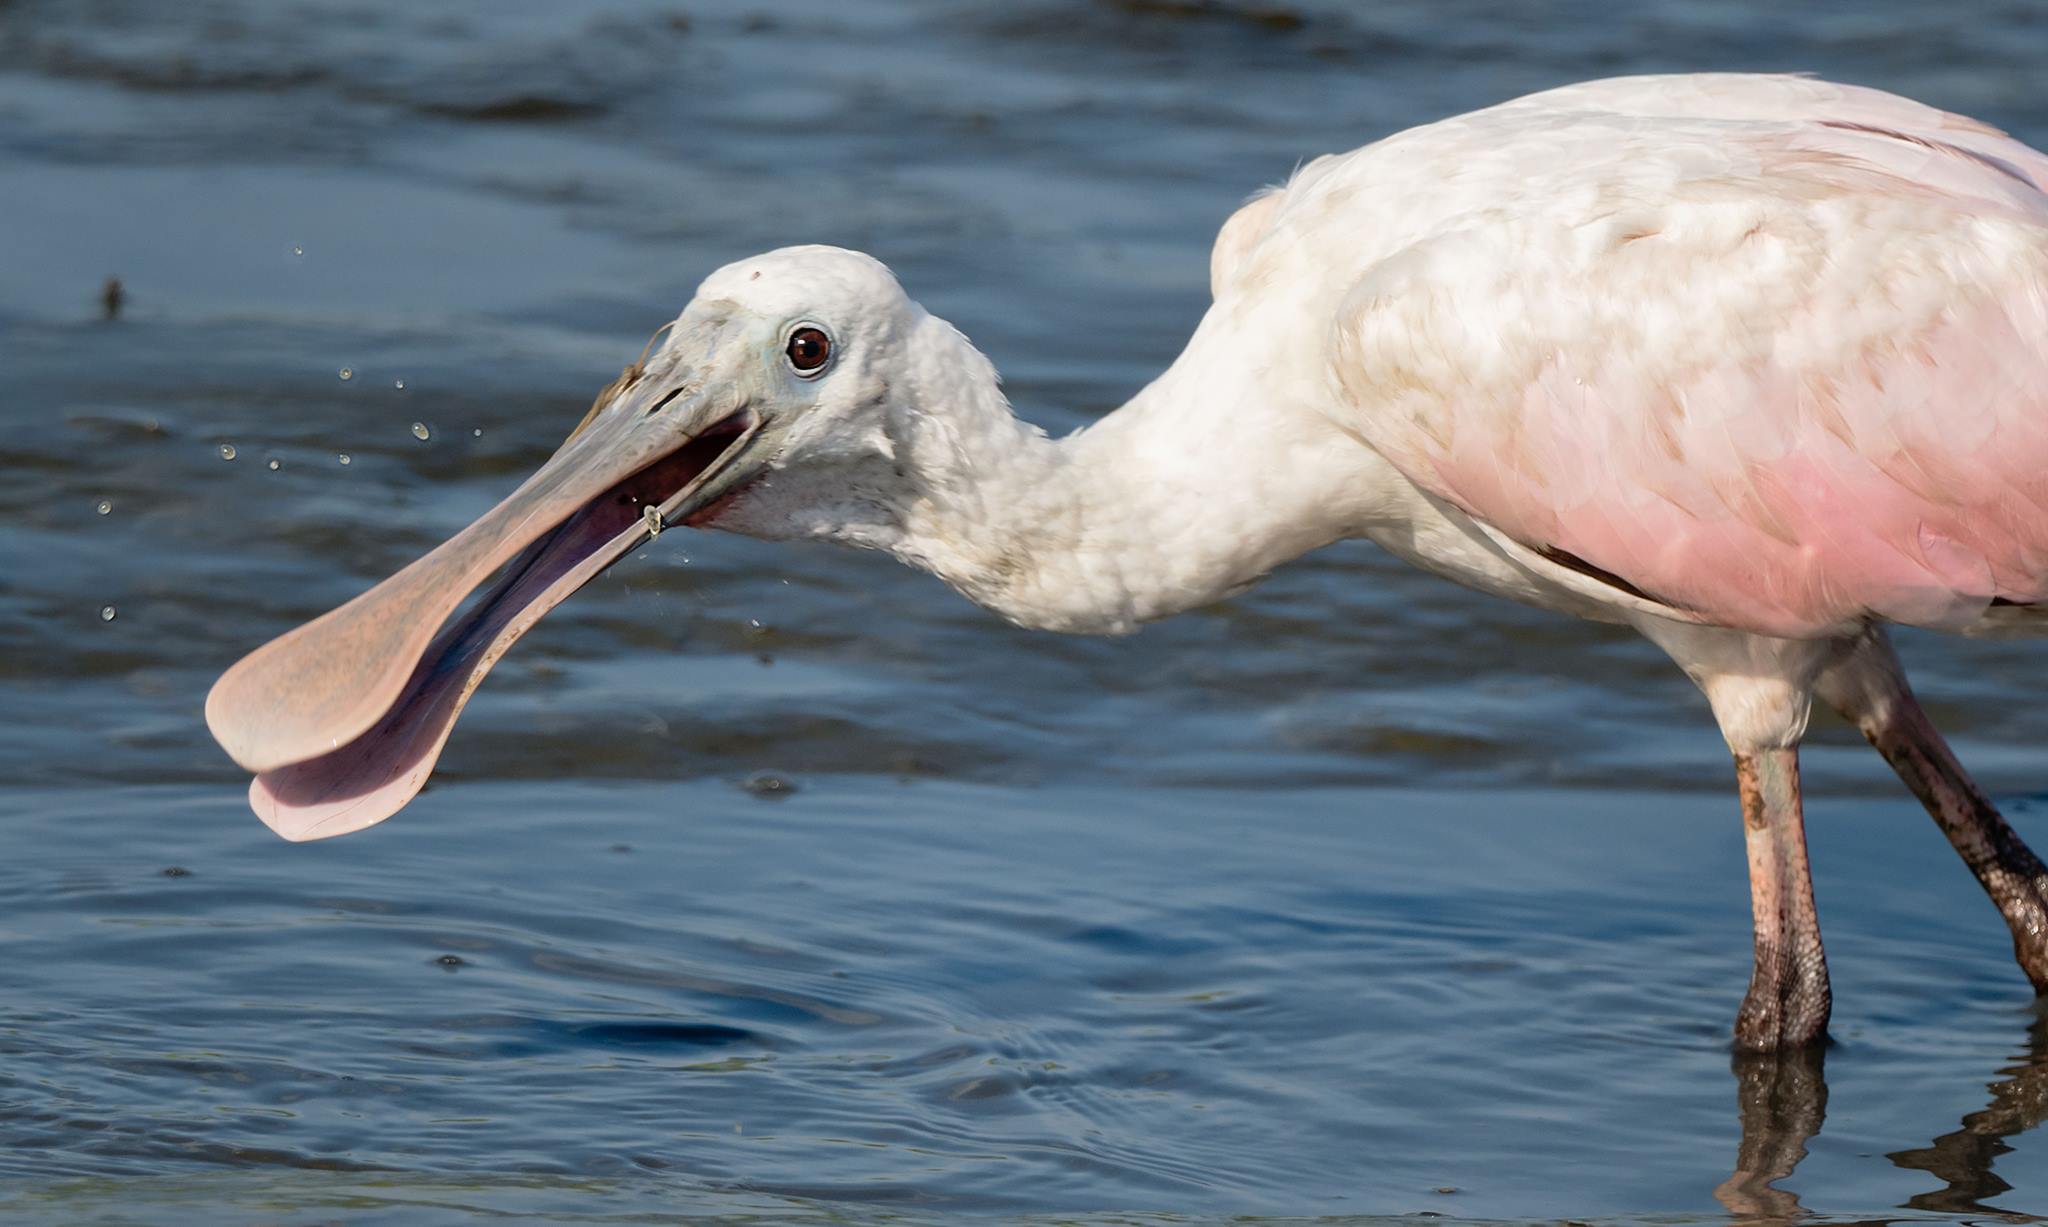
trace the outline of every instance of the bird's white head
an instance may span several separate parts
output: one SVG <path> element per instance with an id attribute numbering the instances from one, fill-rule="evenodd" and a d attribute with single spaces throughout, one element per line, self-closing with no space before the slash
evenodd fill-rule
<path id="1" fill-rule="evenodd" d="M 208 697 L 207 716 L 215 736 L 238 762 L 259 774 L 251 795 L 259 814 L 290 838 L 312 838 L 357 829 L 396 811 L 423 783 L 455 718 L 488 667 L 539 617 L 596 574 L 671 524 L 709 524 L 767 537 L 820 536 L 885 547 L 917 499 L 914 457 L 921 432 L 957 439 L 955 424 L 929 425 L 923 406 L 948 385 L 971 403 L 1002 405 L 992 368 L 957 333 L 910 300 L 884 265 L 862 253 L 797 246 L 733 263 L 710 275 L 654 351 L 608 390 L 550 460 L 508 498 L 437 549 L 354 601 L 256 650 L 225 674 Z M 496 572 L 499 577 L 460 618 L 455 611 Z"/>
<path id="2" fill-rule="evenodd" d="M 938 373 L 995 388 L 994 370 L 956 333 L 909 298 L 886 266 L 865 254 L 821 245 L 780 249 L 727 265 L 706 278 L 641 377 L 647 393 L 635 388 L 599 413 L 628 416 L 651 395 L 689 436 L 737 428 L 741 441 L 699 480 L 698 495 L 676 508 L 673 518 L 763 537 L 831 536 L 874 545 L 863 538 L 886 530 L 910 495 L 898 462 L 928 400 L 928 383 Z"/>

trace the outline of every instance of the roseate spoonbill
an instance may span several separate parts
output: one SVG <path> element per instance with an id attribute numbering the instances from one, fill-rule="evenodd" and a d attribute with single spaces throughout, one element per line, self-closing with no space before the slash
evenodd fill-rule
<path id="1" fill-rule="evenodd" d="M 221 745 L 251 772 L 254 809 L 288 840 L 333 836 L 381 821 L 421 787 L 460 709 L 489 666 L 548 608 L 670 523 L 891 552 L 1018 625 L 1113 634 L 1238 592 L 1281 563 L 1339 538 L 1366 537 L 1423 568 L 1489 593 L 1640 630 L 1703 690 L 1735 759 L 1754 901 L 1755 969 L 1734 1029 L 1741 1048 L 1780 1049 L 1822 1038 L 1832 1003 L 1803 840 L 1797 749 L 1816 695 L 1856 723 L 1933 815 L 2010 924 L 2020 965 L 2048 991 L 2048 873 L 1964 771 L 1914 699 L 1883 629 L 1890 622 L 1979 634 L 2048 630 L 2048 158 L 1983 124 L 1869 89 L 1784 76 L 1702 75 L 1604 80 L 1540 93 L 1315 160 L 1229 217 L 1211 256 L 1212 304 L 1179 359 L 1115 413 L 1058 441 L 1014 419 L 989 362 L 867 255 L 823 247 L 787 247 L 714 271 L 653 354 L 610 387 L 556 454 L 496 509 L 380 586 L 244 658 L 211 691 L 206 716 Z M 470 613 L 453 617 L 466 594 L 503 571 Z"/>

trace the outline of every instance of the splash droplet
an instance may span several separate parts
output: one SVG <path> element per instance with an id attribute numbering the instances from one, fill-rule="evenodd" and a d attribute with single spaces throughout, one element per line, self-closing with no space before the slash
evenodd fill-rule
<path id="1" fill-rule="evenodd" d="M 349 453 L 343 452 L 337 454 L 337 460 L 340 465 L 347 466 L 352 463 L 352 458 Z"/>
<path id="2" fill-rule="evenodd" d="M 278 459 L 272 458 L 267 463 L 268 470 L 277 471 L 281 469 L 281 463 Z"/>
<path id="3" fill-rule="evenodd" d="M 352 380 L 354 372 L 351 367 L 343 367 L 338 370 L 338 375 L 341 380 L 346 381 Z"/>
<path id="4" fill-rule="evenodd" d="M 483 431 L 481 427 L 472 429 L 473 437 L 481 437 Z"/>
<path id="5" fill-rule="evenodd" d="M 237 454 L 236 448 L 231 443 L 225 443 L 219 446 L 219 456 L 225 461 L 231 461 L 235 459 Z"/>
<path id="6" fill-rule="evenodd" d="M 647 504 L 643 509 L 643 522 L 650 539 L 657 537 L 665 526 L 660 509 L 656 504 Z"/>
<path id="7" fill-rule="evenodd" d="M 113 506 L 110 500 L 102 499 L 96 505 L 95 509 L 98 515 L 105 516 L 111 514 Z"/>
<path id="8" fill-rule="evenodd" d="M 406 386 L 406 381 L 401 378 L 394 381 L 394 387 L 398 390 L 404 390 Z"/>
<path id="9" fill-rule="evenodd" d="M 99 611 L 99 617 L 104 622 L 110 622 L 116 619 L 117 613 L 116 606 L 109 604 L 101 607 Z"/>
<path id="10" fill-rule="evenodd" d="M 427 425 L 422 422 L 417 421 L 412 424 L 411 431 L 415 438 L 424 441 L 430 439 L 430 431 Z"/>
<path id="11" fill-rule="evenodd" d="M 304 247 L 295 244 L 292 248 L 292 254 L 296 257 L 304 256 Z"/>

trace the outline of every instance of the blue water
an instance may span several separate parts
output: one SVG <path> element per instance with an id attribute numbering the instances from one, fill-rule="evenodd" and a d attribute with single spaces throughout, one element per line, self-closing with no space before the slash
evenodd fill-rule
<path id="1" fill-rule="evenodd" d="M 11 1223 L 1169 1222 L 1439 1215 L 1460 1219 L 1955 1218 L 2048 1213 L 2048 1034 L 1995 915 L 1933 827 L 1853 734 L 1823 726 L 1806 759 L 1817 884 L 1838 1002 L 1826 1063 L 1732 1061 L 1725 1036 L 1750 965 L 1744 857 L 1726 757 L 1692 688 L 1642 642 L 1463 592 L 1358 545 L 1318 553 L 1241 599 L 1108 642 L 1025 634 L 877 558 L 674 531 L 559 609 L 491 676 L 421 800 L 385 827 L 332 844 L 286 846 L 257 825 L 197 713 L 206 685 L 241 653 L 400 567 L 506 492 L 713 266 L 788 241 L 865 247 L 995 358 L 1022 413 L 1057 430 L 1105 412 L 1171 359 L 1205 302 L 1208 239 L 1241 197 L 1310 156 L 1544 85 L 1621 71 L 1796 67 L 1904 91 L 2048 143 L 2038 72 L 2048 35 L 2029 4 L 1810 11 L 1765 4 L 1263 4 L 1191 1 L 787 4 L 13 3 L 0 4 L 0 975 L 0 1217 Z M 2038 650 L 1910 636 L 1901 643 L 1937 718 L 2035 846 L 2048 848 Z M 121 318 L 99 319 L 107 277 L 124 283 Z"/>

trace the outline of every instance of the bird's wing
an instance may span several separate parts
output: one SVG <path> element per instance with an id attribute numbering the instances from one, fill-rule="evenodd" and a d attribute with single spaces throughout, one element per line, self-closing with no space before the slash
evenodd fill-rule
<path id="1" fill-rule="evenodd" d="M 1632 595 L 1714 622 L 1787 637 L 1824 634 L 1866 617 L 1957 628 L 1977 621 L 1994 600 L 2023 604 L 2048 600 L 2048 195 L 2048 159 L 1984 127 L 1887 96 L 1792 79 L 1737 79 L 1782 89 L 1829 88 L 1851 105 L 1745 122 L 1762 103 L 1738 89 L 1707 125 L 1617 128 L 1621 141 L 1653 142 L 1666 128 L 1717 152 L 1643 173 L 1640 149 L 1590 170 L 1574 191 L 1552 190 L 1533 208 L 1504 189 L 1374 263 L 1347 288 L 1337 312 L 1330 370 L 1360 433 L 1416 484 L 1465 511 L 1504 539 Z"/>
<path id="2" fill-rule="evenodd" d="M 1542 111 L 1557 114 L 1589 111 L 1654 121 L 1677 119 L 1730 121 L 1763 124 L 1806 123 L 1821 128 L 1893 136 L 1905 146 L 1918 146 L 1921 152 L 1863 144 L 1857 155 L 1905 170 L 1914 178 L 1941 163 L 1923 155 L 1933 151 L 2001 165 L 2037 187 L 2048 187 L 2048 157 L 1989 125 L 1883 91 L 1795 75 L 1704 73 L 1621 77 L 1569 85 L 1520 98 L 1494 110 Z"/>

